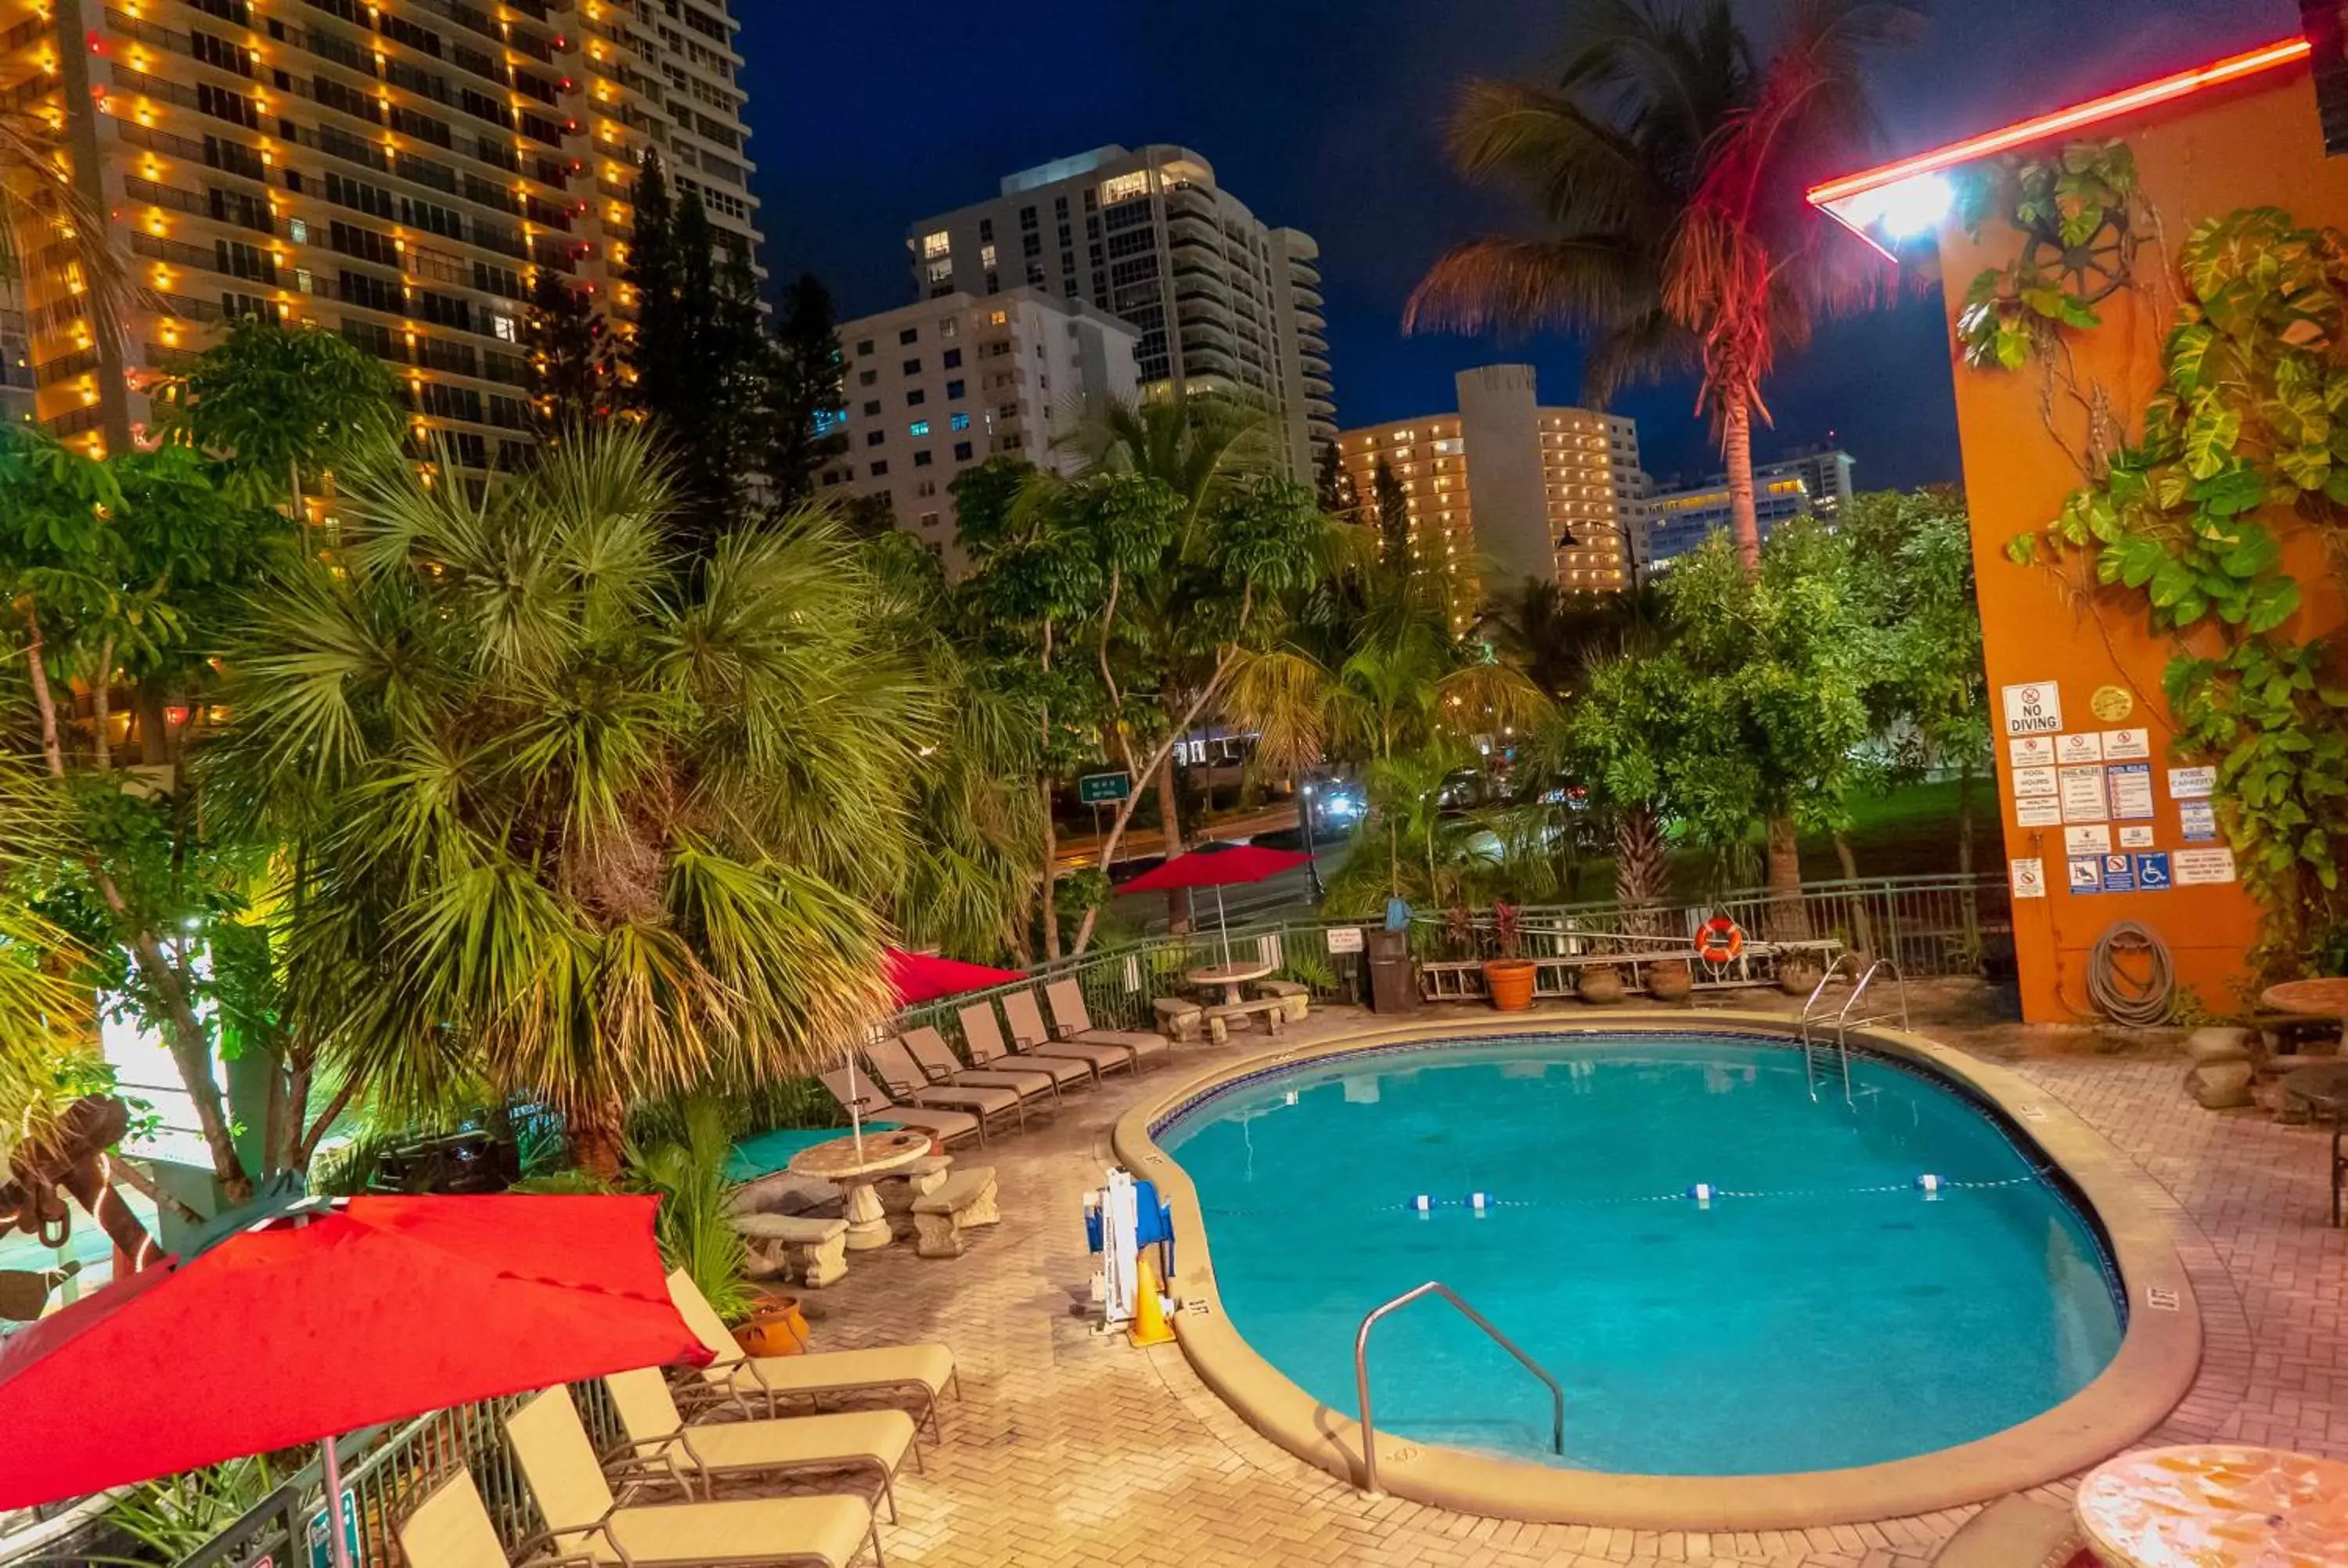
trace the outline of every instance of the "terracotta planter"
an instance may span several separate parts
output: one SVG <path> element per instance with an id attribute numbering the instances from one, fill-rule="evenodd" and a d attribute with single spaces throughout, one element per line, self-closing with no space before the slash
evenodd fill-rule
<path id="1" fill-rule="evenodd" d="M 1779 987 L 1785 995 L 1807 998 L 1823 975 L 1822 966 L 1808 962 L 1789 962 L 1779 966 Z"/>
<path id="2" fill-rule="evenodd" d="M 1509 958 L 1485 961 L 1482 968 L 1488 996 L 1495 1009 L 1504 1011 L 1519 1011 L 1529 1009 L 1533 999 L 1537 973 L 1536 966 L 1529 960 Z"/>
<path id="3" fill-rule="evenodd" d="M 1647 991 L 1652 999 L 1663 1002 L 1677 1002 L 1685 1000 L 1692 994 L 1693 978 L 1685 960 L 1666 960 L 1649 965 L 1646 971 Z"/>
<path id="4" fill-rule="evenodd" d="M 751 1316 L 731 1331 L 746 1355 L 753 1357 L 789 1356 L 805 1353 L 808 1328 L 796 1296 L 770 1293 L 763 1297 Z"/>
<path id="5" fill-rule="evenodd" d="M 1596 966 L 1583 968 L 1580 971 L 1577 985 L 1577 994 L 1583 1002 L 1601 1005 L 1621 1003 L 1625 991 L 1619 970 L 1612 966 Z"/>

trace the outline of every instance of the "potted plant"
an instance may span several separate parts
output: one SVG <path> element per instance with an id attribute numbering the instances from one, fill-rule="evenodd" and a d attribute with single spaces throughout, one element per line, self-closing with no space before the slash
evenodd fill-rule
<path id="1" fill-rule="evenodd" d="M 1693 976 L 1688 962 L 1684 959 L 1663 959 L 1649 964 L 1645 972 L 1648 994 L 1654 1000 L 1670 1003 L 1684 1001 L 1693 993 Z"/>
<path id="2" fill-rule="evenodd" d="M 1824 968 L 1815 955 L 1802 950 L 1787 955 L 1779 964 L 1778 976 L 1780 989 L 1786 995 L 1807 998 L 1823 976 Z"/>
<path id="3" fill-rule="evenodd" d="M 1521 914 L 1516 906 L 1496 901 L 1492 909 L 1493 930 L 1498 957 L 1484 961 L 1482 968 L 1488 993 L 1496 1010 L 1517 1011 L 1528 1009 L 1533 999 L 1537 972 L 1536 965 L 1521 956 Z"/>

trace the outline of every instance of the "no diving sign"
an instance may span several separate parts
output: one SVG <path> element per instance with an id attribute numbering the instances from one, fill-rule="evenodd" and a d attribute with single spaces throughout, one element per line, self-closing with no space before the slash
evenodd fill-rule
<path id="1" fill-rule="evenodd" d="M 2049 681 L 2008 685 L 2002 688 L 2006 733 L 2010 736 L 2057 733 L 2064 727 L 2059 688 L 2055 682 Z"/>

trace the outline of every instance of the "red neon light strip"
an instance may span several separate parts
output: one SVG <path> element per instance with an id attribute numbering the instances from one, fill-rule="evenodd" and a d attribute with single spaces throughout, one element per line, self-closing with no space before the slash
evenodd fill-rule
<path id="1" fill-rule="evenodd" d="M 1869 190 L 1970 162 L 2228 82 L 2306 58 L 2312 47 L 2304 37 L 2293 37 L 2036 118 L 1816 187 L 1806 194 L 1810 204 L 1822 207 Z"/>

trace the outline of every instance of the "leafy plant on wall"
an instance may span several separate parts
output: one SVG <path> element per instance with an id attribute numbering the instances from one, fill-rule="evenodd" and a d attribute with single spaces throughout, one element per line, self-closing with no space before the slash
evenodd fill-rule
<path id="1" fill-rule="evenodd" d="M 2128 596 L 2178 648 L 2163 678 L 2179 754 L 2216 764 L 2218 812 L 2245 881 L 2271 914 L 2258 959 L 2263 970 L 2284 974 L 2306 966 L 2348 918 L 2339 865 L 2348 843 L 2348 700 L 2327 645 L 2290 635 L 2302 590 L 2283 563 L 2283 536 L 2310 528 L 2322 537 L 2337 571 L 2348 548 L 2348 238 L 2331 229 L 2306 229 L 2277 209 L 2256 207 L 2197 223 L 2178 251 L 2181 298 L 2162 348 L 2163 382 L 2143 413 L 2141 438 L 2102 453 L 2085 484 L 2043 531 L 2013 539 L 2006 552 L 2017 564 L 2045 563 L 2086 587 Z M 2004 365 L 2005 354 L 1972 355 L 1970 364 Z"/>

